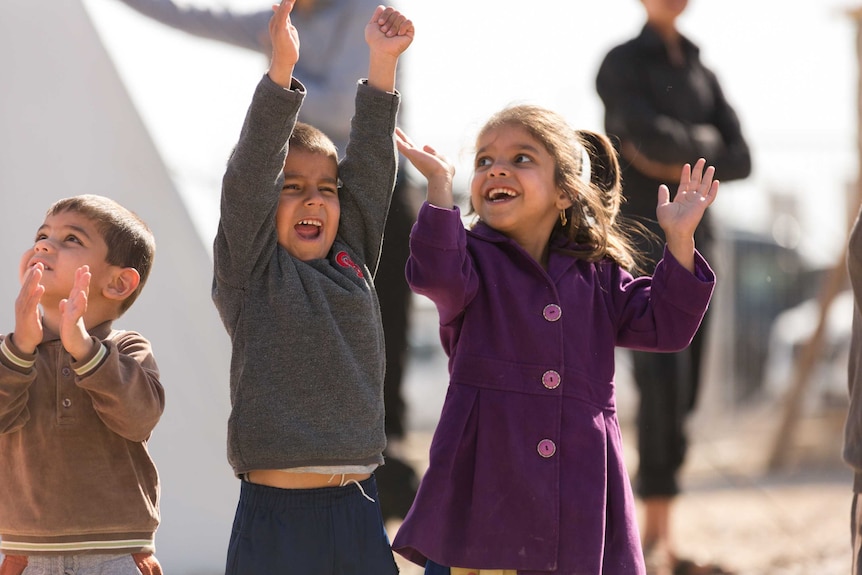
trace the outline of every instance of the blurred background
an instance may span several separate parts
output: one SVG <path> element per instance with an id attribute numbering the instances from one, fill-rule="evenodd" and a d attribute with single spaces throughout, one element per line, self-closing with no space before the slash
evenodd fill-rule
<path id="1" fill-rule="evenodd" d="M 846 407 L 846 367 L 852 303 L 840 274 L 849 221 L 857 214 L 857 24 L 847 11 L 862 4 L 850 1 L 692 0 L 679 28 L 701 47 L 701 58 L 716 74 L 738 114 L 753 154 L 754 172 L 746 181 L 724 185 L 713 208 L 720 241 L 716 303 L 721 311 L 711 324 L 709 375 L 694 422 L 696 449 L 688 464 L 690 492 L 680 505 L 704 521 L 689 546 L 709 560 L 729 548 L 734 555 L 718 557 L 745 573 L 843 573 L 849 570 L 849 514 L 852 475 L 840 465 L 841 425 Z M 221 176 L 255 86 L 269 64 L 261 54 L 190 36 L 150 21 L 115 0 L 68 0 L 46 3 L 5 0 L 0 14 L 0 183 L 5 205 L 0 216 L 1 321 L 9 327 L 17 286 L 17 261 L 50 203 L 61 196 L 89 192 L 111 195 L 143 216 L 155 230 L 160 252 L 150 285 L 123 321 L 152 339 L 166 383 L 169 408 L 150 445 L 163 477 L 163 524 L 157 539 L 161 561 L 173 573 L 217 573 L 221 568 L 237 487 L 224 457 L 224 428 L 227 416 L 227 339 L 209 300 L 210 250 L 217 223 Z M 467 186 L 474 133 L 491 113 L 511 103 L 537 103 L 561 112 L 575 127 L 603 131 L 603 112 L 593 81 L 606 50 L 640 31 L 643 11 L 636 0 L 515 2 L 511 0 L 403 1 L 397 5 L 416 23 L 416 39 L 406 55 L 399 84 L 411 137 L 435 147 L 457 163 L 457 188 Z M 446 364 L 437 339 L 435 310 L 418 297 L 414 302 L 406 389 L 414 464 L 421 470 L 445 390 Z M 635 408 L 625 352 L 619 352 L 619 404 L 622 422 L 628 425 Z M 256 11 L 269 4 L 256 0 L 195 0 L 194 5 Z M 824 316 L 815 363 L 799 368 L 800 355 Z M 766 535 L 774 548 L 755 543 L 761 556 L 745 555 L 753 533 Z M 750 520 L 734 531 L 726 516 L 746 517 Z M 729 493 L 748 494 L 748 500 L 724 499 Z M 801 540 L 816 548 L 802 552 Z"/>

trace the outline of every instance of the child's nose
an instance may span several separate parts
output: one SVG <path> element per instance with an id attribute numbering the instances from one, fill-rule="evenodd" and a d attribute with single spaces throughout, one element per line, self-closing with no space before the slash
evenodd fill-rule
<path id="1" fill-rule="evenodd" d="M 309 192 L 306 198 L 306 205 L 322 205 L 324 201 L 323 194 L 319 190 L 315 190 Z"/>
<path id="2" fill-rule="evenodd" d="M 34 246 L 34 252 L 41 252 L 50 251 L 52 248 L 50 240 L 46 238 L 41 239 L 37 240 Z"/>
<path id="3" fill-rule="evenodd" d="M 501 160 L 495 160 L 492 165 L 488 173 L 490 177 L 494 177 L 507 176 L 509 172 L 508 164 Z"/>

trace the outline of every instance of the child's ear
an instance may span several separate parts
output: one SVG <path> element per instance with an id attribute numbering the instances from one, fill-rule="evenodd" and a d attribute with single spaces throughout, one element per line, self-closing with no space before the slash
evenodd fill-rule
<path id="1" fill-rule="evenodd" d="M 102 290 L 103 295 L 108 299 L 120 301 L 124 300 L 132 294 L 138 287 L 140 283 L 140 274 L 135 268 L 128 267 L 124 268 L 120 268 L 113 276 L 111 280 Z"/>
<path id="2" fill-rule="evenodd" d="M 567 209 L 572 206 L 574 202 L 570 194 L 566 191 L 558 188 L 558 197 L 556 203 L 557 208 L 561 210 Z"/>

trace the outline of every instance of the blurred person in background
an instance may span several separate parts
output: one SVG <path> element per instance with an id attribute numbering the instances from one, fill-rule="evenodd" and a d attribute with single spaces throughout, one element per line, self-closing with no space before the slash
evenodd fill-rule
<path id="1" fill-rule="evenodd" d="M 415 470 L 403 460 L 403 441 L 405 436 L 406 406 L 402 392 L 402 384 L 406 365 L 411 294 L 404 272 L 409 250 L 409 234 L 424 191 L 400 168 L 384 233 L 384 245 L 374 281 L 380 303 L 386 347 L 386 368 L 384 384 L 385 424 L 387 439 L 386 462 L 376 473 L 384 519 L 403 519 L 413 501 L 419 480 Z M 336 145 L 340 158 L 344 155 L 354 108 L 356 79 L 366 75 L 370 63 L 364 36 L 364 24 L 380 2 L 376 0 L 296 0 L 291 16 L 294 26 L 302 31 L 302 57 L 295 65 L 294 76 L 304 84 L 310 96 L 300 110 L 299 119 L 323 131 Z M 263 9 L 247 12 L 191 6 L 168 0 L 120 0 L 123 4 L 152 19 L 170 27 L 200 37 L 259 52 L 269 60 L 272 51 L 268 25 L 273 12 L 271 3 L 261 2 Z"/>
<path id="2" fill-rule="evenodd" d="M 854 471 L 853 497 L 851 511 L 852 575 L 862 575 L 862 518 L 862 507 L 859 502 L 862 491 L 862 222 L 861 210 L 850 232 L 847 255 L 847 266 L 854 300 L 850 352 L 848 366 L 848 383 L 850 402 L 845 427 L 843 457 L 845 461 Z"/>
<path id="3" fill-rule="evenodd" d="M 751 156 L 736 113 L 726 99 L 715 75 L 701 62 L 698 47 L 678 31 L 677 20 L 687 7 L 688 0 L 640 0 L 646 12 L 646 22 L 638 36 L 610 50 L 600 67 L 595 85 L 605 107 L 605 129 L 618 145 L 623 169 L 623 215 L 652 231 L 656 241 L 640 241 L 639 247 L 648 261 L 648 274 L 662 256 L 663 234 L 655 219 L 655 191 L 662 182 L 670 186 L 678 182 L 681 166 L 703 156 L 716 170 L 716 177 L 724 182 L 745 178 L 751 173 Z M 677 353 L 632 352 L 633 376 L 641 397 L 637 416 L 639 463 L 635 489 L 643 503 L 643 542 L 649 575 L 719 574 L 728 572 L 717 565 L 702 565 L 679 556 L 671 531 L 672 505 L 680 490 L 678 476 L 687 451 L 686 419 L 695 407 L 703 373 L 704 341 L 708 328 L 709 312 L 689 348 Z M 695 235 L 697 248 L 710 261 L 715 260 L 711 253 L 711 217 L 707 212 Z"/>

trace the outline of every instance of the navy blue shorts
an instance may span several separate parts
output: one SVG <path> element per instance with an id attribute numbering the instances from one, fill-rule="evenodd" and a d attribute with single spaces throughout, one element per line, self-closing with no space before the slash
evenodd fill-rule
<path id="1" fill-rule="evenodd" d="M 430 560 L 427 560 L 424 575 L 450 575 L 451 571 L 450 567 L 440 565 Z"/>
<path id="2" fill-rule="evenodd" d="M 243 481 L 227 555 L 226 575 L 396 575 L 398 571 L 382 519 L 374 475 L 360 483 L 362 490 L 355 484 L 314 489 L 279 489 Z M 362 491 L 375 501 L 368 501 Z"/>

